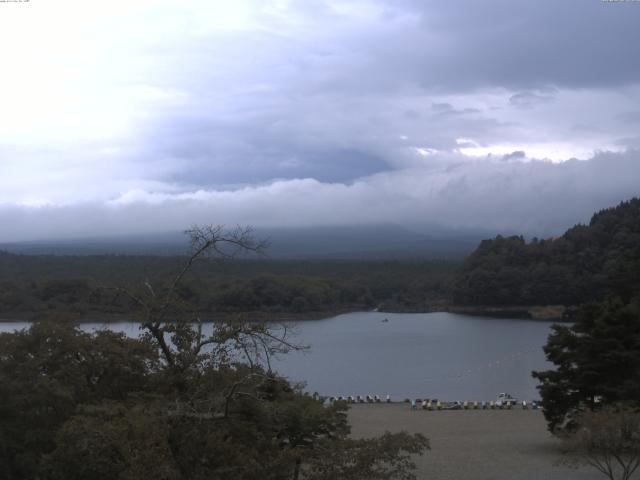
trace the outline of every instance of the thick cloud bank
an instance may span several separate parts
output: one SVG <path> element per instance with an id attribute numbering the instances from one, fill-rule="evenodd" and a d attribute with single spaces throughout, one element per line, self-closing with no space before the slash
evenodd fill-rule
<path id="1" fill-rule="evenodd" d="M 111 235 L 183 229 L 194 223 L 248 224 L 258 226 L 348 225 L 394 223 L 425 231 L 432 225 L 464 230 L 475 229 L 544 236 L 557 234 L 578 222 L 586 222 L 594 211 L 617 203 L 640 193 L 640 151 L 621 154 L 601 154 L 588 161 L 573 160 L 562 163 L 487 158 L 474 161 L 449 162 L 437 168 L 410 168 L 364 177 L 350 183 L 324 183 L 311 179 L 282 180 L 258 186 L 250 186 L 233 190 L 201 190 L 176 193 L 156 193 L 138 189 L 132 190 L 109 202 L 65 206 L 15 207 L 6 206 L 0 209 L 0 223 L 12 227 L 3 229 L 1 241 L 9 241 L 30 238 L 50 238 Z"/>
<path id="2" fill-rule="evenodd" d="M 313 0 L 113 0 L 108 2 L 58 1 L 1 4 L 0 41 L 4 73 L 0 80 L 0 237 L 11 239 L 167 230 L 198 221 L 282 225 L 397 222 L 420 227 L 433 222 L 460 228 L 485 228 L 538 233 L 553 232 L 587 218 L 591 211 L 639 193 L 637 151 L 640 147 L 640 3 L 561 0 Z"/>

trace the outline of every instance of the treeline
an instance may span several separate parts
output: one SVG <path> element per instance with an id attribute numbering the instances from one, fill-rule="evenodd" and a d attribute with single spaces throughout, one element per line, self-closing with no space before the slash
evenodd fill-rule
<path id="1" fill-rule="evenodd" d="M 344 311 L 376 308 L 402 312 L 440 310 L 463 306 L 577 305 L 615 295 L 625 302 L 640 290 L 640 199 L 636 198 L 595 214 L 588 225 L 576 225 L 559 238 L 526 240 L 521 236 L 501 237 L 482 241 L 478 247 L 462 264 L 451 261 L 316 261 L 249 259 L 236 260 L 204 259 L 195 265 L 188 282 L 181 285 L 181 296 L 205 315 L 257 312 L 265 316 L 290 315 L 301 318 Z M 131 312 L 131 299 L 117 293 L 115 287 L 143 285 L 146 278 L 169 282 L 187 257 L 111 255 L 87 256 L 41 256 L 19 255 L 0 252 L 0 318 L 36 318 L 55 312 L 64 312 L 86 317 L 111 315 L 126 316 Z"/>
<path id="2" fill-rule="evenodd" d="M 457 264 L 443 261 L 392 261 L 386 262 L 237 260 L 232 262 L 212 259 L 204 259 L 194 267 L 191 277 L 180 286 L 180 295 L 206 315 L 247 312 L 258 312 L 262 315 L 282 314 L 289 315 L 319 314 L 350 310 L 380 308 L 398 311 L 430 310 L 447 303 Z M 117 292 L 116 287 L 142 285 L 146 278 L 168 282 L 186 259 L 179 257 L 120 256 L 31 256 L 2 253 L 0 257 L 0 315 L 5 318 L 36 318 L 52 313 L 64 312 L 87 317 L 110 315 L 125 316 L 132 310 L 131 299 Z"/>
<path id="3" fill-rule="evenodd" d="M 635 198 L 595 214 L 588 225 L 576 225 L 560 237 L 543 240 L 533 238 L 529 243 L 521 236 L 504 237 L 499 236 L 492 240 L 484 240 L 474 252 L 465 260 L 453 285 L 452 299 L 454 303 L 462 305 L 535 305 L 548 304 L 577 305 L 614 295 L 626 302 L 640 291 L 640 198 Z"/>

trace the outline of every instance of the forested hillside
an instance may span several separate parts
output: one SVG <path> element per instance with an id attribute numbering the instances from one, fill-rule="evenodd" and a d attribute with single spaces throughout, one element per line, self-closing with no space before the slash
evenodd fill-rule
<path id="1" fill-rule="evenodd" d="M 465 260 L 453 288 L 453 303 L 463 305 L 547 305 L 552 304 L 575 305 L 602 299 L 610 293 L 627 300 L 640 290 L 640 198 L 635 198 L 611 208 L 595 213 L 588 225 L 576 225 L 560 237 L 542 240 L 533 238 L 529 243 L 519 236 L 505 237 L 499 236 L 492 240 L 484 240 L 474 252 Z"/>

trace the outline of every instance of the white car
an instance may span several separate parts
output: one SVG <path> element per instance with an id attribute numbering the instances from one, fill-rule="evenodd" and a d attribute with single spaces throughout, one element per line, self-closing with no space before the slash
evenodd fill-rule
<path id="1" fill-rule="evenodd" d="M 495 403 L 498 407 L 509 404 L 514 405 L 517 403 L 517 399 L 509 394 L 507 393 L 499 393 Z"/>

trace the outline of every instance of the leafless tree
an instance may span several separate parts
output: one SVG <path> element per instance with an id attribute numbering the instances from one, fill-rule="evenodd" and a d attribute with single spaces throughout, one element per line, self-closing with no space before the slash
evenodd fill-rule
<path id="1" fill-rule="evenodd" d="M 584 412 L 578 419 L 578 428 L 572 433 L 567 435 L 565 439 L 567 449 L 566 463 L 575 465 L 585 463 L 595 468 L 610 480 L 630 480 L 640 466 L 640 412 L 617 406 L 605 408 L 601 410 Z"/>
<path id="2" fill-rule="evenodd" d="M 272 355 L 300 348 L 288 340 L 288 330 L 285 326 L 275 329 L 263 323 L 252 322 L 240 316 L 214 322 L 210 333 L 204 333 L 201 315 L 196 306 L 182 298 L 179 289 L 197 262 L 207 257 L 230 259 L 242 254 L 262 255 L 268 246 L 267 242 L 256 239 L 251 228 L 243 227 L 228 229 L 220 225 L 194 226 L 185 232 L 190 240 L 190 250 L 186 260 L 169 282 L 146 279 L 141 287 L 136 289 L 121 287 L 116 290 L 130 299 L 135 306 L 141 322 L 141 328 L 158 346 L 168 368 L 178 371 L 185 370 L 197 365 L 206 358 L 210 362 L 226 363 L 240 354 L 251 367 L 260 362 L 265 362 L 267 371 L 271 370 L 270 359 Z"/>

